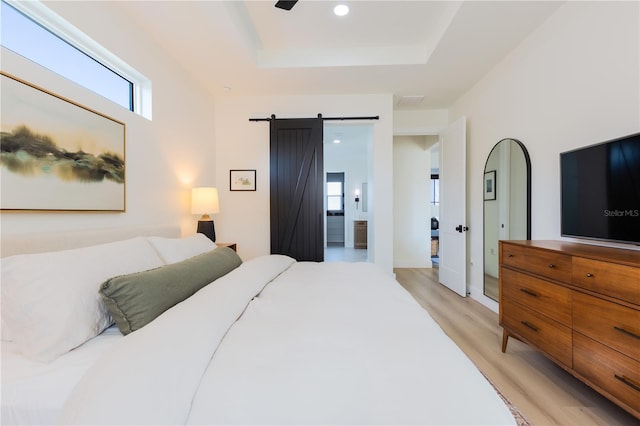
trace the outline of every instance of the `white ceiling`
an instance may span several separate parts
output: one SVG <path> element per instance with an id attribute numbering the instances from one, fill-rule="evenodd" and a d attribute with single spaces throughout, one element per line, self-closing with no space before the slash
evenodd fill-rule
<path id="1" fill-rule="evenodd" d="M 146 31 L 192 76 L 215 96 L 249 95 L 394 93 L 397 109 L 446 108 L 468 90 L 500 60 L 555 11 L 563 3 L 558 1 L 341 1 L 351 8 L 346 17 L 336 17 L 331 10 L 340 1 L 300 0 L 291 11 L 274 8 L 275 1 L 170 1 L 112 2 Z M 425 96 L 417 105 L 401 106 L 396 103 L 403 96 Z"/>

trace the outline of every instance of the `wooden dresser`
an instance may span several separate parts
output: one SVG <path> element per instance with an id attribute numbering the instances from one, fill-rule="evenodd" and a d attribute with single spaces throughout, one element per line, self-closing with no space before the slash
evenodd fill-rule
<path id="1" fill-rule="evenodd" d="M 536 348 L 563 368 L 636 417 L 640 419 L 640 251 L 628 250 L 556 241 L 500 241 L 499 320 L 503 330 L 502 352 L 506 352 L 508 337 L 514 337 Z"/>

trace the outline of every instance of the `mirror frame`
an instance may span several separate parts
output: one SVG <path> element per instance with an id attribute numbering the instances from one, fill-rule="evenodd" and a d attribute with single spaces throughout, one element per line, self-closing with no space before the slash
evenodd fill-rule
<path id="1" fill-rule="evenodd" d="M 531 240 L 531 160 L 527 149 L 523 143 L 519 140 L 514 138 L 503 138 L 496 143 L 489 152 L 486 158 L 483 173 L 486 173 L 487 166 L 490 158 L 495 149 L 503 142 L 508 141 L 512 141 L 516 143 L 523 153 L 526 167 L 526 204 L 526 239 Z M 498 301 L 487 295 L 486 288 L 485 273 L 486 275 L 486 255 L 484 247 L 486 239 L 486 230 L 485 230 L 486 214 L 485 201 L 483 197 L 483 295 L 493 300 Z"/>

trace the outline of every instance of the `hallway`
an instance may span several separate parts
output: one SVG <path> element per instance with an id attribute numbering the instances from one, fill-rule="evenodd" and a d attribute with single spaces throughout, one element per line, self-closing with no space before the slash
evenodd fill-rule
<path id="1" fill-rule="evenodd" d="M 342 246 L 327 246 L 325 249 L 325 262 L 367 262 L 367 249 L 362 249 L 346 248 Z"/>

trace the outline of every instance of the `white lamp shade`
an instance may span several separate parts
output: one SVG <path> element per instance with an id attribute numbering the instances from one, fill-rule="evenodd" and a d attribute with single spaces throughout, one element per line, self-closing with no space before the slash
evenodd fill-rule
<path id="1" fill-rule="evenodd" d="M 217 188 L 211 187 L 199 187 L 195 188 L 192 188 L 192 198 L 191 205 L 192 214 L 212 214 L 219 213 L 219 201 Z"/>

